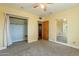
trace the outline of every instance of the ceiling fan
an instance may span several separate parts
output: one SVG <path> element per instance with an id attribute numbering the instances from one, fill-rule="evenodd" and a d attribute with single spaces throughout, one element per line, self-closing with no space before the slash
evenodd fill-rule
<path id="1" fill-rule="evenodd" d="M 51 3 L 35 3 L 35 5 L 34 3 L 32 7 L 35 8 L 40 8 L 44 10 L 45 12 L 47 10 L 48 4 L 53 4 Z"/>

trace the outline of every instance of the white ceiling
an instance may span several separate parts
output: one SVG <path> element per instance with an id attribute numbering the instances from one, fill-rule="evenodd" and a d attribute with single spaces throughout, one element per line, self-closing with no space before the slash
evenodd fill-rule
<path id="1" fill-rule="evenodd" d="M 79 5 L 78 3 L 56 3 L 48 4 L 47 11 L 45 11 L 39 8 L 34 8 L 31 6 L 35 3 L 8 3 L 10 4 L 5 4 L 3 5 L 8 5 L 13 6 L 19 8 L 23 7 L 23 9 L 28 11 L 36 15 L 41 16 L 46 16 L 51 14 L 54 13 L 66 10 L 67 9 L 74 7 L 78 5 Z"/>

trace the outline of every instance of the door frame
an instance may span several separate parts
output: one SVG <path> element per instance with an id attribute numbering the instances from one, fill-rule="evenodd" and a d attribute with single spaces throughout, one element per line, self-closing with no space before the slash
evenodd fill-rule
<path id="1" fill-rule="evenodd" d="M 48 21 L 48 40 L 46 41 L 49 41 L 49 24 L 49 20 L 45 20 L 43 21 L 37 21 L 43 23 L 43 22 L 47 22 Z M 42 30 L 42 41 L 43 39 L 43 29 Z M 43 28 L 43 24 L 42 27 Z M 38 35 L 39 36 L 39 32 Z M 39 38 L 40 37 L 38 37 L 38 38 Z"/>
<path id="2" fill-rule="evenodd" d="M 27 44 L 28 42 L 28 17 L 25 17 L 12 14 L 8 13 L 5 13 L 5 18 L 4 22 L 3 35 L 3 44 L 4 48 L 7 48 L 8 46 L 7 42 L 8 44 L 8 39 L 5 39 L 5 35 L 4 37 L 5 33 L 4 35 L 5 25 L 8 18 L 10 21 L 9 17 L 13 17 L 25 19 L 27 20 Z M 6 32 L 6 34 L 7 34 L 7 33 Z"/>

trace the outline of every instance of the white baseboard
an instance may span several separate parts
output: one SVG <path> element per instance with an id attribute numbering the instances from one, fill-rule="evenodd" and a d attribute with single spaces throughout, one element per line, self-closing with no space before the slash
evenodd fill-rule
<path id="1" fill-rule="evenodd" d="M 39 40 L 32 40 L 30 41 L 27 42 L 30 43 L 38 41 Z"/>
<path id="2" fill-rule="evenodd" d="M 0 50 L 6 49 L 8 47 L 1 47 Z"/>
<path id="3" fill-rule="evenodd" d="M 61 44 L 67 46 L 74 48 L 79 49 L 79 47 L 70 45 L 68 44 L 63 43 L 55 41 L 51 41 L 59 44 Z"/>
<path id="4" fill-rule="evenodd" d="M 24 41 L 24 39 L 20 39 L 18 40 L 12 42 L 17 42 Z"/>

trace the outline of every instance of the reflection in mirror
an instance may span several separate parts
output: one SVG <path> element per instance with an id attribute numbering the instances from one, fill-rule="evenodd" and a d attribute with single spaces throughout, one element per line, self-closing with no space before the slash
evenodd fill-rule
<path id="1" fill-rule="evenodd" d="M 67 20 L 65 19 L 58 19 L 56 20 L 57 30 L 57 37 L 56 41 L 64 43 L 67 43 Z"/>

